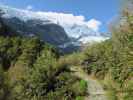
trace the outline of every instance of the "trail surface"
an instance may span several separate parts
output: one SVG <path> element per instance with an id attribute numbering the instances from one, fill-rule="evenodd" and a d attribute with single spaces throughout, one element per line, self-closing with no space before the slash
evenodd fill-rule
<path id="1" fill-rule="evenodd" d="M 75 75 L 84 80 L 88 83 L 88 87 L 87 90 L 89 95 L 86 97 L 85 96 L 85 100 L 108 100 L 106 96 L 106 93 L 103 88 L 101 84 L 96 80 L 91 77 L 87 74 L 79 67 L 71 67 L 71 69 L 74 73 Z"/>

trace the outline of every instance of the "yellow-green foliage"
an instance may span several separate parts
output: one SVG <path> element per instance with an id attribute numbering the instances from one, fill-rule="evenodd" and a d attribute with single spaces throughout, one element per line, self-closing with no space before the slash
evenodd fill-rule
<path id="1" fill-rule="evenodd" d="M 84 100 L 84 97 L 80 96 L 78 96 L 77 95 L 76 100 Z"/>
<path id="2" fill-rule="evenodd" d="M 85 58 L 83 62 L 84 66 L 84 70 L 90 74 L 90 73 L 95 75 L 96 77 L 104 80 L 107 81 L 105 86 L 110 92 L 108 93 L 111 95 L 116 95 L 111 97 L 115 100 L 130 100 L 132 97 L 132 93 L 133 89 L 129 86 L 132 84 L 133 70 L 133 22 L 133 15 L 128 10 L 123 13 L 122 12 L 120 19 L 117 24 L 116 24 L 113 26 L 112 35 L 111 39 L 104 41 L 105 42 L 95 44 L 91 46 L 86 50 L 85 51 L 84 56 L 85 54 Z M 113 92 L 112 90 L 113 88 Z M 115 94 L 114 92 L 115 90 Z"/>
<path id="3" fill-rule="evenodd" d="M 9 37 L 0 36 L 0 88 L 0 99 L 9 100 L 56 100 L 54 99 L 61 100 L 73 100 L 78 96 L 85 95 L 85 91 L 86 91 L 85 87 L 83 83 L 80 84 L 80 79 L 72 75 L 72 74 L 69 69 L 70 64 L 76 64 L 80 62 L 75 62 L 73 63 L 68 61 L 68 59 L 65 59 L 65 62 L 63 62 L 64 58 L 59 59 L 60 56 L 56 49 L 52 46 L 48 44 L 41 42 L 38 38 L 34 37 L 30 38 L 22 37 L 17 36 Z M 70 60 L 74 60 L 69 55 Z M 74 56 L 76 57 L 76 53 Z"/>

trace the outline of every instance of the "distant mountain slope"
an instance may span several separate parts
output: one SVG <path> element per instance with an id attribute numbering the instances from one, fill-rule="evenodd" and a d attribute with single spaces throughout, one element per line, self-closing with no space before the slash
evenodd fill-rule
<path id="1" fill-rule="evenodd" d="M 59 49 L 62 51 L 60 52 L 68 53 L 72 52 L 76 50 L 78 50 L 79 46 L 74 45 L 72 41 L 67 35 L 63 28 L 62 27 L 58 25 L 53 23 L 42 24 L 41 25 L 42 21 L 35 19 L 37 20 L 30 20 L 26 21 L 26 22 L 19 19 L 15 17 L 11 18 L 2 18 L 2 22 L 5 23 L 0 27 L 0 31 L 3 31 L 0 34 L 1 35 L 7 36 L 8 35 L 12 36 L 13 35 L 18 35 L 31 37 L 36 36 L 38 37 L 43 41 L 53 45 Z M 65 44 L 69 44 L 65 46 L 64 46 Z M 6 28 L 8 29 L 3 29 Z"/>
<path id="2" fill-rule="evenodd" d="M 61 45 L 66 42 L 69 42 L 70 40 L 67 35 L 63 28 L 60 26 L 56 24 L 52 23 L 42 24 L 43 22 L 40 20 L 33 20 L 23 21 L 15 17 L 11 18 L 7 18 L 3 19 L 5 24 L 12 28 L 12 29 L 17 31 L 18 33 L 26 36 L 26 35 L 30 36 L 34 36 L 35 35 L 40 37 L 40 39 L 52 44 L 57 45 Z"/>

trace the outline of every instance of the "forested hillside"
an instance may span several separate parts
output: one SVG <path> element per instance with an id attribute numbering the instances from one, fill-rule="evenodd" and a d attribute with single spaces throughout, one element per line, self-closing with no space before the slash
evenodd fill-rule
<path id="1" fill-rule="evenodd" d="M 36 37 L 32 38 L 14 37 L 6 37 L 0 36 L 0 88 L 0 100 L 53 100 L 57 99 L 64 100 L 64 99 L 68 100 L 72 100 L 79 96 L 84 96 L 85 94 L 86 88 L 81 84 L 83 84 L 82 80 L 72 75 L 67 65 L 65 65 L 62 63 L 58 63 L 59 56 L 60 56 L 56 50 L 51 46 L 42 42 L 37 38 Z"/>

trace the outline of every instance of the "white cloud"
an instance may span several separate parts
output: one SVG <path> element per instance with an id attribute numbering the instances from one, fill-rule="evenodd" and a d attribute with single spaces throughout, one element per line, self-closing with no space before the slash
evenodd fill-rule
<path id="1" fill-rule="evenodd" d="M 33 8 L 33 6 L 29 5 L 25 8 L 28 10 L 32 10 Z"/>
<path id="2" fill-rule="evenodd" d="M 95 31 L 99 31 L 99 28 L 102 23 L 99 21 L 95 19 L 92 19 L 87 22 L 87 26 Z"/>
<path id="3" fill-rule="evenodd" d="M 97 32 L 98 30 L 99 32 L 99 29 L 102 24 L 102 22 L 98 20 L 94 19 L 94 18 L 87 21 L 86 20 L 84 16 L 82 15 L 76 16 L 72 14 L 59 13 L 55 12 L 39 12 L 41 11 L 35 13 L 39 16 L 42 16 L 43 18 L 43 16 L 48 18 L 49 19 L 50 19 L 55 22 L 60 22 L 60 24 L 72 25 L 76 24 L 77 25 L 87 25 L 88 27 L 88 28 L 92 29 L 92 30 Z"/>
<path id="4" fill-rule="evenodd" d="M 104 41 L 110 38 L 106 37 L 98 36 L 89 36 L 87 37 L 81 38 L 79 41 L 83 43 L 83 44 L 88 43 L 99 42 Z"/>

